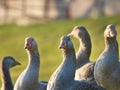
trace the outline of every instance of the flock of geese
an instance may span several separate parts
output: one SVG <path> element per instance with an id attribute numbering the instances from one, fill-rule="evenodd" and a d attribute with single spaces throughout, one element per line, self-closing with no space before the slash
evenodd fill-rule
<path id="1" fill-rule="evenodd" d="M 96 62 L 92 62 L 89 58 L 91 53 L 91 46 L 92 48 L 91 40 L 90 36 L 87 30 L 84 26 L 75 26 L 72 31 L 71 33 L 70 33 L 66 36 L 62 36 L 60 40 L 60 43 L 59 48 L 62 50 L 63 54 L 63 59 L 61 63 L 51 76 L 48 82 L 46 81 L 38 81 L 40 65 L 40 56 L 37 43 L 35 39 L 32 37 L 27 37 L 25 40 L 25 44 L 24 48 L 26 49 L 28 56 L 28 64 L 26 68 L 21 74 L 18 78 L 14 86 L 13 86 L 9 70 L 10 68 L 21 64 L 15 60 L 12 56 L 6 56 L 1 60 L 0 67 L 0 72 L 1 76 L 2 84 L 1 90 L 120 90 L 120 66 L 118 48 L 118 44 L 116 39 L 117 33 L 115 26 L 116 25 L 111 24 L 106 27 L 106 28 L 104 32 L 105 46 L 105 48 L 101 54 L 98 58 Z M 80 46 L 78 51 L 75 55 L 75 52 L 73 44 L 70 38 L 72 37 L 76 38 L 80 41 Z"/>

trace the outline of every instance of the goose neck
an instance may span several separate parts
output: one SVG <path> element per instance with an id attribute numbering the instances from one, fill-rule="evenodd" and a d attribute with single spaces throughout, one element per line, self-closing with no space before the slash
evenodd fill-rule
<path id="1" fill-rule="evenodd" d="M 71 79 L 69 78 L 74 79 L 76 67 L 76 60 L 75 53 L 74 49 L 72 50 L 68 50 L 64 52 L 63 59 L 63 64 L 62 62 L 63 68 L 65 65 L 65 70 L 64 68 L 65 71 L 63 72 L 66 72 L 68 78 Z"/>
<path id="2" fill-rule="evenodd" d="M 116 37 L 114 38 L 106 38 L 105 41 L 105 48 L 109 50 L 110 49 L 111 50 L 115 50 L 118 54 L 118 43 L 116 39 Z"/>
<path id="3" fill-rule="evenodd" d="M 75 61 L 76 57 L 75 58 L 75 53 L 74 49 L 70 49 L 68 50 L 64 50 L 63 53 L 63 59 L 67 60 L 71 61 L 69 60 L 70 58 L 72 62 L 73 61 Z"/>
<path id="4" fill-rule="evenodd" d="M 40 64 L 40 56 L 38 51 L 30 52 L 28 50 L 29 63 L 31 65 L 39 66 Z"/>
<path id="5" fill-rule="evenodd" d="M 76 54 L 77 66 L 78 68 L 83 65 L 87 62 L 89 62 L 90 55 L 91 53 L 91 49 L 92 47 L 90 38 L 86 39 L 88 38 L 79 38 L 80 45 L 78 50 Z"/>
<path id="6" fill-rule="evenodd" d="M 107 63 L 108 61 L 110 66 L 111 65 L 113 69 L 114 65 L 115 67 L 116 65 L 119 61 L 119 53 L 118 49 L 119 51 L 118 47 L 118 43 L 116 39 L 117 38 L 106 38 L 105 41 L 105 47 L 104 54 L 108 56 L 109 54 L 109 57 L 106 57 L 106 60 L 103 60 Z M 110 67 L 109 66 L 109 68 L 110 68 Z"/>
<path id="7" fill-rule="evenodd" d="M 78 52 L 83 51 L 85 52 L 88 57 L 90 56 L 91 52 L 92 44 L 91 46 L 91 41 L 89 36 L 84 36 L 84 38 L 79 38 L 80 46 Z"/>
<path id="8" fill-rule="evenodd" d="M 1 74 L 2 84 L 2 88 L 4 88 L 6 90 L 13 90 L 13 86 L 10 74 L 9 69 L 10 68 L 5 68 L 3 64 L 2 66 L 2 71 L 1 69 L 2 73 L 1 71 L 2 76 Z"/>

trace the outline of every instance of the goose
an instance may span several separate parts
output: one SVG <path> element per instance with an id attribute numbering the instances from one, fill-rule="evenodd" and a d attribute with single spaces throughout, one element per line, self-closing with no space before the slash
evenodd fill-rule
<path id="1" fill-rule="evenodd" d="M 17 65 L 22 65 L 11 56 L 6 56 L 4 57 L 3 57 L 0 63 L 0 72 L 1 76 L 2 84 L 1 90 L 13 90 L 13 86 L 14 87 L 11 79 L 10 72 L 9 70 L 11 70 L 9 69 Z"/>
<path id="2" fill-rule="evenodd" d="M 98 58 L 95 65 L 94 72 L 95 79 L 98 84 L 103 87 L 107 89 L 108 90 L 120 90 L 120 65 L 119 58 L 118 43 L 116 37 L 117 37 L 117 33 L 116 28 L 114 24 L 110 24 L 108 25 L 107 25 L 105 30 L 104 33 L 105 44 L 105 48 Z"/>
<path id="3" fill-rule="evenodd" d="M 88 81 L 92 81 L 96 80 L 94 78 L 94 72 L 93 74 L 94 70 L 94 67 L 95 63 L 90 61 L 89 57 L 90 59 L 90 57 L 92 45 L 91 43 L 91 39 L 89 34 L 86 28 L 85 27 L 80 25 L 81 26 L 75 26 L 72 31 L 72 32 L 67 35 L 70 37 L 74 37 L 78 39 L 80 43 L 79 49 L 76 54 L 76 69 L 75 80 L 78 80 L 83 79 Z"/>
<path id="4" fill-rule="evenodd" d="M 27 66 L 26 68 L 21 74 L 18 78 L 15 84 L 14 90 L 46 90 L 47 84 L 47 82 L 43 82 L 42 80 L 42 82 L 38 82 L 39 71 L 40 65 L 40 57 L 38 49 L 37 43 L 33 37 L 29 37 L 25 38 L 25 46 L 24 48 L 26 49 L 28 56 L 29 60 L 27 61 L 29 61 Z"/>
<path id="5" fill-rule="evenodd" d="M 59 48 L 62 49 L 63 53 L 63 58 L 62 62 L 58 67 L 53 73 L 48 82 L 47 89 L 48 90 L 98 90 L 97 88 L 87 82 L 83 80 L 82 82 L 82 80 L 80 81 L 74 80 L 75 73 L 76 69 L 76 58 L 73 44 L 72 43 L 72 42 L 68 36 L 62 36 L 60 41 L 60 45 Z"/>
<path id="6" fill-rule="evenodd" d="M 78 50 L 76 54 L 76 67 L 75 80 L 85 80 L 89 82 L 93 85 L 95 86 L 100 90 L 106 90 L 102 87 L 97 85 L 97 84 L 94 77 L 94 70 L 95 62 L 91 62 L 90 58 L 92 45 L 90 36 L 87 30 L 84 26 L 78 25 L 80 26 L 75 26 L 72 31 L 72 32 L 67 35 L 70 37 L 74 37 L 78 39 L 80 43 L 79 49 Z"/>

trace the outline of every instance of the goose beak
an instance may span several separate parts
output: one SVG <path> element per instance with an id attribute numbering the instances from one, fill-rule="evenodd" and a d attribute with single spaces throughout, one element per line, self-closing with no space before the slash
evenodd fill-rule
<path id="1" fill-rule="evenodd" d="M 25 45 L 24 48 L 25 49 L 29 48 Z"/>
<path id="2" fill-rule="evenodd" d="M 63 47 L 64 46 L 59 46 L 59 49 L 62 49 Z"/>
<path id="3" fill-rule="evenodd" d="M 106 35 L 108 38 L 112 38 L 116 36 L 117 34 L 116 30 L 112 30 Z"/>
<path id="4" fill-rule="evenodd" d="M 66 36 L 71 37 L 73 37 L 73 35 L 74 34 L 70 33 Z"/>
<path id="5" fill-rule="evenodd" d="M 24 48 L 27 49 L 31 48 L 31 46 L 32 46 L 30 41 L 28 39 L 25 44 Z"/>
<path id="6" fill-rule="evenodd" d="M 59 49 L 62 49 L 66 47 L 66 41 L 64 40 L 63 39 L 60 43 Z"/>
<path id="7" fill-rule="evenodd" d="M 25 42 L 24 49 L 27 49 L 28 48 L 28 44 L 26 43 Z"/>
<path id="8" fill-rule="evenodd" d="M 22 64 L 17 61 L 15 61 L 15 65 L 20 65 Z"/>
<path id="9" fill-rule="evenodd" d="M 110 33 L 110 37 L 113 37 L 117 35 L 116 30 L 111 30 Z"/>

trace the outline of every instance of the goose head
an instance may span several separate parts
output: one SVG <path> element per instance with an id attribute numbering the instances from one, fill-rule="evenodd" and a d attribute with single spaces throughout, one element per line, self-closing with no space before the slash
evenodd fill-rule
<path id="1" fill-rule="evenodd" d="M 73 44 L 70 38 L 71 37 L 66 36 L 62 36 L 60 42 L 59 48 L 65 50 L 67 50 L 73 48 Z"/>
<path id="2" fill-rule="evenodd" d="M 29 51 L 33 51 L 37 50 L 37 43 L 33 37 L 29 37 L 25 38 L 25 44 L 24 48 L 28 50 Z"/>
<path id="3" fill-rule="evenodd" d="M 7 57 L 3 57 L 2 61 L 2 65 L 5 65 L 2 67 L 6 67 L 7 69 L 11 69 L 9 68 L 13 67 L 17 65 L 22 65 L 11 56 L 5 56 Z"/>
<path id="4" fill-rule="evenodd" d="M 104 32 L 104 36 L 107 38 L 113 38 L 117 36 L 117 34 L 116 30 L 115 25 L 111 24 L 109 24 L 106 28 Z"/>
<path id="5" fill-rule="evenodd" d="M 75 26 L 72 31 L 72 32 L 67 35 L 70 37 L 72 37 L 81 38 L 86 36 L 87 33 L 88 35 L 88 33 L 85 27 L 83 26 Z"/>

